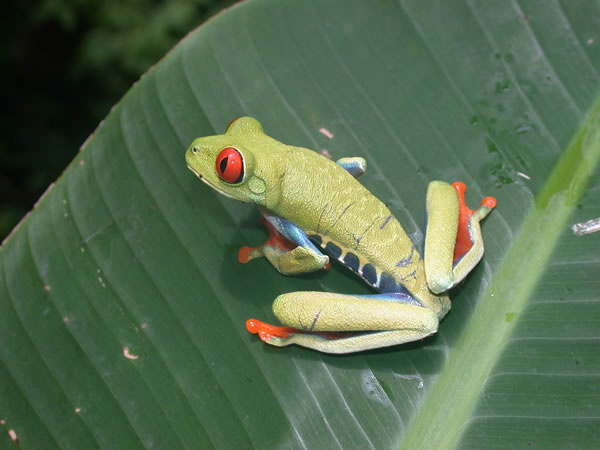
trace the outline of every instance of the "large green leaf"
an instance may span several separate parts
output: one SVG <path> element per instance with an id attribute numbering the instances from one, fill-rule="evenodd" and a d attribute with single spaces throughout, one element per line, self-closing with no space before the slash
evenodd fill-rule
<path id="1" fill-rule="evenodd" d="M 600 153 L 600 106 L 594 104 L 600 88 L 599 3 L 590 2 L 458 2 L 262 1 L 247 1 L 197 29 L 135 85 L 105 120 L 61 178 L 0 249 L 0 423 L 28 448 L 89 447 L 377 447 L 435 448 L 448 447 L 594 447 L 600 438 L 600 356 L 599 235 L 575 236 L 568 226 L 600 215 L 600 184 L 595 169 Z M 486 256 L 464 285 L 453 291 L 453 309 L 435 337 L 404 346 L 338 357 L 298 348 L 271 349 L 243 329 L 249 316 L 271 321 L 270 302 L 283 291 L 310 290 L 368 293 L 367 288 L 339 267 L 315 276 L 282 277 L 263 260 L 240 266 L 234 259 L 238 246 L 261 243 L 265 236 L 253 207 L 222 198 L 202 184 L 184 166 L 183 151 L 194 137 L 222 131 L 232 118 L 246 113 L 260 119 L 268 133 L 285 142 L 328 151 L 334 157 L 361 155 L 370 163 L 363 182 L 392 208 L 414 238 L 420 242 L 426 184 L 433 179 L 462 180 L 469 186 L 468 199 L 475 205 L 483 195 L 496 195 L 499 207 L 485 221 Z M 330 140 L 318 129 L 324 128 L 335 135 Z"/>

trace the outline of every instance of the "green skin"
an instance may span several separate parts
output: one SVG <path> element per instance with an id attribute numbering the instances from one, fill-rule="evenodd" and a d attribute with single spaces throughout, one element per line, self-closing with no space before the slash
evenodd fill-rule
<path id="1" fill-rule="evenodd" d="M 266 246 L 256 256 L 264 256 L 283 274 L 306 273 L 322 269 L 329 263 L 329 257 L 277 224 L 281 217 L 294 225 L 324 249 L 340 249 L 333 255 L 375 288 L 384 292 L 380 295 L 360 296 L 320 292 L 294 292 L 279 296 L 272 305 L 275 316 L 286 326 L 302 330 L 284 338 L 274 336 L 264 340 L 271 345 L 281 346 L 296 344 L 329 353 L 346 353 L 399 344 L 421 339 L 436 332 L 440 321 L 450 309 L 450 300 L 443 293 L 466 276 L 481 259 L 483 247 L 479 223 L 492 209 L 483 205 L 469 220 L 469 231 L 473 247 L 454 265 L 453 256 L 458 224 L 459 200 L 455 189 L 447 183 L 435 181 L 430 184 L 427 195 L 427 209 L 428 219 L 424 260 L 402 227 L 386 206 L 354 178 L 364 172 L 366 164 L 363 158 L 343 158 L 335 162 L 311 150 L 283 144 L 266 135 L 257 120 L 246 117 L 232 121 L 225 134 L 195 139 L 186 152 L 186 164 L 199 178 L 221 194 L 243 201 L 255 203 L 270 223 L 298 246 L 289 252 Z M 234 183 L 226 182 L 217 171 L 215 162 L 222 149 L 234 147 L 243 157 L 243 179 Z M 335 338 L 325 332 L 349 332 Z"/>

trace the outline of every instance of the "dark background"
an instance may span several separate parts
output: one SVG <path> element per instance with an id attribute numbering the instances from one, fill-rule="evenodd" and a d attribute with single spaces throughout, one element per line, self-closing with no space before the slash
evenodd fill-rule
<path id="1" fill-rule="evenodd" d="M 132 0 L 112 1 L 90 0 L 54 0 L 18 1 L 3 4 L 0 32 L 0 75 L 3 87 L 0 97 L 2 114 L 0 125 L 0 242 L 32 207 L 50 183 L 56 180 L 100 121 L 138 78 L 186 34 L 223 8 L 232 5 L 236 0 Z"/>

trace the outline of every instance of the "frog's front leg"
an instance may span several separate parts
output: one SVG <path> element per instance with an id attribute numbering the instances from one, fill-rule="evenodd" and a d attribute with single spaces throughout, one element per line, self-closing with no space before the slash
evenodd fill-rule
<path id="1" fill-rule="evenodd" d="M 484 245 L 480 227 L 480 223 L 496 205 L 496 200 L 492 197 L 487 197 L 482 200 L 480 208 L 475 211 L 470 210 L 466 205 L 464 197 L 466 189 L 465 183 L 458 182 L 451 185 L 440 181 L 433 181 L 428 188 L 426 201 L 427 221 L 424 254 L 424 261 L 427 283 L 432 292 L 439 293 L 446 291 L 459 282 L 475 267 L 482 257 L 484 252 Z"/>
<path id="2" fill-rule="evenodd" d="M 318 248 L 311 242 L 302 230 L 290 221 L 265 211 L 261 211 L 261 221 L 266 227 L 269 233 L 269 238 L 262 246 L 254 248 L 246 247 L 241 248 L 238 254 L 238 260 L 244 264 L 255 258 L 264 256 L 281 273 L 287 275 L 311 272 L 327 267 L 329 260 L 328 256 L 322 254 Z"/>
<path id="3" fill-rule="evenodd" d="M 357 178 L 364 174 L 366 170 L 367 164 L 365 159 L 361 157 L 344 157 L 337 160 L 335 163 L 342 167 L 348 172 L 355 178 Z"/>
<path id="4" fill-rule="evenodd" d="M 273 346 L 284 346 L 295 344 L 328 353 L 347 353 L 400 344 L 425 338 L 437 331 L 439 320 L 434 312 L 422 306 L 419 301 L 408 295 L 401 293 L 396 293 L 373 295 L 348 295 L 324 292 L 293 292 L 278 296 L 273 305 L 274 314 L 285 326 L 281 327 L 269 325 L 254 319 L 247 320 L 247 330 L 258 335 L 263 341 Z"/>

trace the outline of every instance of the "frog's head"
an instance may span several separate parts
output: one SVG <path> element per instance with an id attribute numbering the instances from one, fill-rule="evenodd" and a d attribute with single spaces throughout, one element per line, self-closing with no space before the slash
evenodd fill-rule
<path id="1" fill-rule="evenodd" d="M 255 119 L 248 117 L 234 119 L 228 126 L 225 134 L 198 138 L 194 140 L 186 152 L 186 161 L 188 168 L 204 182 L 223 195 L 246 202 L 252 202 L 262 205 L 266 205 L 266 191 L 268 174 L 264 173 L 265 159 L 270 159 L 267 153 L 272 145 L 273 140 L 264 134 L 261 124 Z M 257 158 L 264 163 L 257 164 Z"/>

